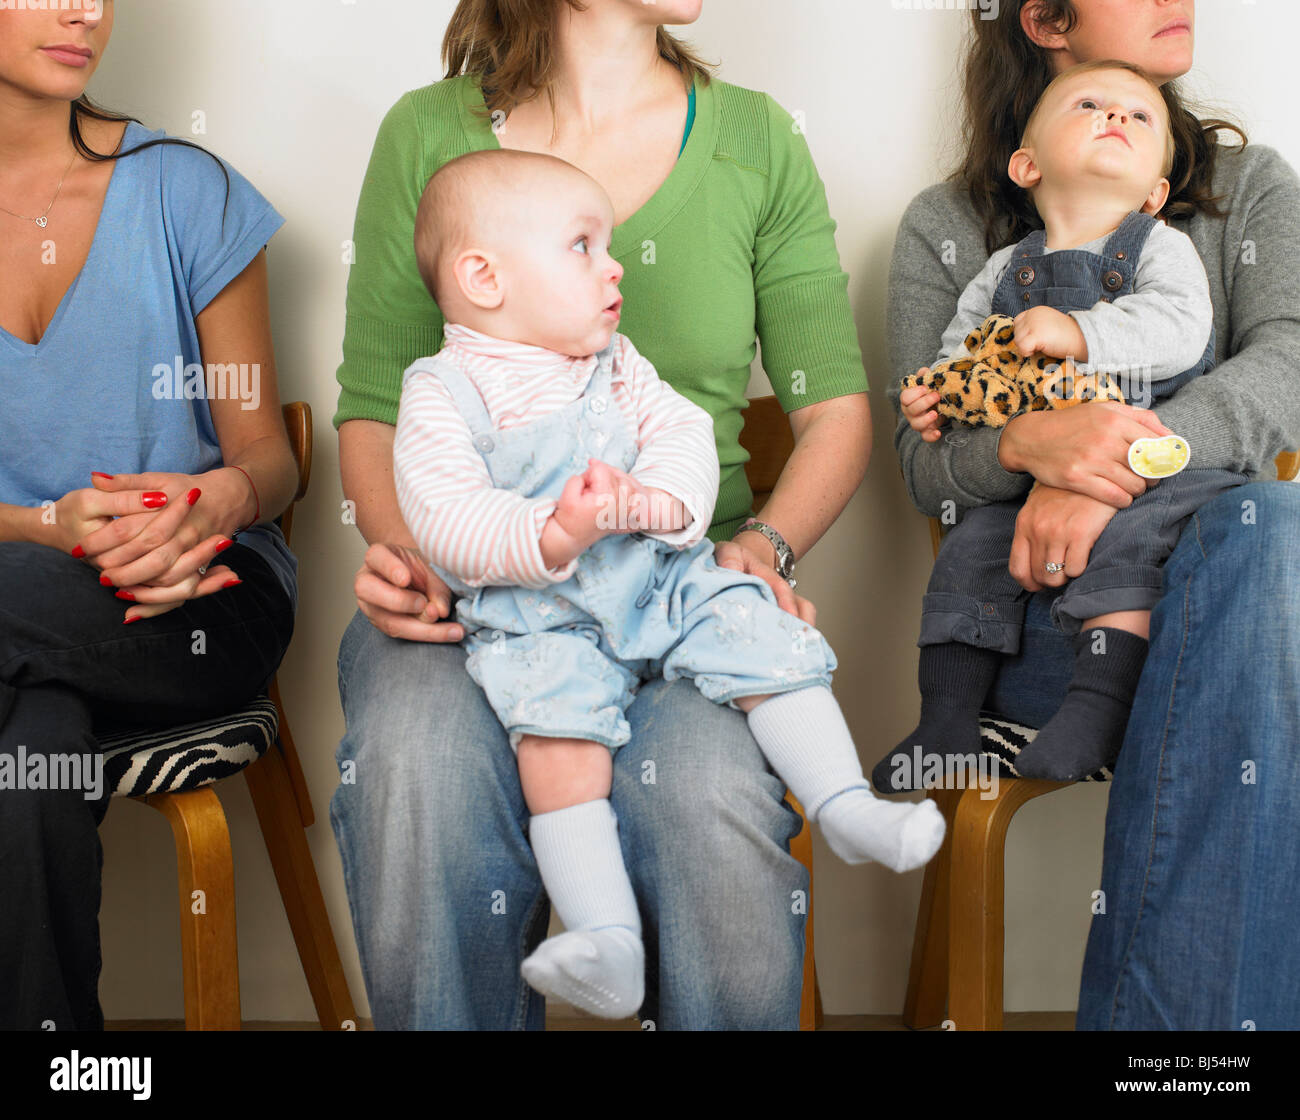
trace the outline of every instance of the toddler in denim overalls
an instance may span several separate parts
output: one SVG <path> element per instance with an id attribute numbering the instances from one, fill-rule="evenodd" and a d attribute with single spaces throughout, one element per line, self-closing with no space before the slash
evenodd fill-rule
<path id="1" fill-rule="evenodd" d="M 1172 151 L 1164 99 L 1146 77 L 1106 62 L 1067 70 L 1044 92 L 1011 168 L 1031 185 L 1045 226 L 992 258 L 961 297 L 958 314 L 945 333 L 945 346 L 992 312 L 1015 318 L 1022 353 L 1022 334 L 1040 334 L 1040 352 L 1059 357 L 1079 356 L 1081 335 L 1093 369 L 1112 373 L 1103 355 L 1130 372 L 1154 367 L 1149 378 L 1119 376 L 1128 404 L 1144 408 L 1165 399 L 1215 365 L 1215 339 L 1207 278 L 1191 240 L 1139 209 L 1163 206 Z M 1114 763 L 1147 650 L 1147 618 L 1162 592 L 1162 569 L 1190 515 L 1207 500 L 1249 479 L 1230 470 L 1196 468 L 1194 447 L 1189 467 L 1157 483 L 1114 514 L 1092 547 L 1085 570 L 1070 581 L 1052 603 L 1051 618 L 1074 644 L 1075 668 L 1064 705 L 1015 759 L 1020 776 L 1078 780 Z M 980 752 L 978 714 L 1004 655 L 1018 653 L 1028 591 L 1010 573 L 1008 564 L 1022 499 L 969 508 L 942 542 L 923 603 L 920 670 L 921 724 L 872 771 L 877 788 L 906 788 L 917 747 L 954 759 Z M 1068 244 L 1081 228 L 1064 219 L 1103 185 L 1097 214 L 1124 215 L 1116 228 L 1075 248 L 1047 249 L 1048 240 Z M 922 391 L 903 406 L 914 429 L 934 428 L 924 414 L 933 402 Z M 1138 612 L 1097 625 L 1114 612 Z M 1051 172 L 1054 196 L 1042 197 Z M 956 444 L 965 438 L 956 430 L 946 438 Z M 1073 320 L 1065 312 L 1092 312 Z M 1107 196 L 1103 184 L 1120 184 Z"/>
<path id="2" fill-rule="evenodd" d="M 782 609 L 765 580 L 717 565 L 704 531 L 712 517 L 719 471 L 712 417 L 664 384 L 616 327 L 620 267 L 607 253 L 613 210 L 602 189 L 582 172 L 552 157 L 506 150 L 473 153 L 448 162 L 428 183 L 417 214 L 416 245 L 423 275 L 447 320 L 445 348 L 406 370 L 394 444 L 395 477 L 402 514 L 431 568 L 456 595 L 456 620 L 464 626 L 467 667 L 510 736 L 530 814 L 529 837 L 544 886 L 567 931 L 542 943 L 523 963 L 523 976 L 537 989 L 604 1017 L 624 1017 L 638 1010 L 645 988 L 640 921 L 609 800 L 613 753 L 631 737 L 624 712 L 644 679 L 689 677 L 705 697 L 744 712 L 764 755 L 841 857 L 852 863 L 876 860 L 900 871 L 924 865 L 940 845 L 945 825 L 933 802 L 897 804 L 874 798 L 829 685 L 837 660 L 819 631 Z M 667 523 L 601 522 L 592 502 L 653 499 Z M 507 569 L 528 575 L 528 584 L 498 577 Z M 637 480 L 638 459 L 656 483 Z"/>

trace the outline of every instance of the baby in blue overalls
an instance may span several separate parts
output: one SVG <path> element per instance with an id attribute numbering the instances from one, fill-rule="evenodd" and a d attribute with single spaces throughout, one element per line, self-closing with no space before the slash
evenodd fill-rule
<path id="1" fill-rule="evenodd" d="M 996 253 L 964 292 L 943 341 L 947 352 L 990 312 L 1013 317 L 1018 350 L 1075 360 L 1077 370 L 1110 374 L 1132 406 L 1147 409 L 1215 365 L 1213 314 L 1205 270 L 1189 237 L 1153 219 L 1167 201 L 1173 152 L 1168 110 L 1158 86 L 1126 63 L 1104 62 L 1076 66 L 1057 77 L 1041 96 L 1008 169 L 1015 183 L 1030 191 L 1045 228 Z M 1234 471 L 1189 467 L 1156 483 L 1113 514 L 1086 561 L 1052 603 L 1051 618 L 1073 641 L 1075 667 L 1063 705 L 1015 759 L 1016 774 L 1076 781 L 1114 764 L 1146 655 L 1150 609 L 1162 596 L 1162 570 L 1192 512 L 1219 493 L 1248 480 Z M 922 697 L 921 724 L 873 769 L 873 783 L 880 789 L 912 788 L 918 750 L 942 756 L 945 775 L 981 752 L 978 716 L 1005 654 L 1017 654 L 1028 592 L 1009 572 L 1009 561 L 1021 500 L 969 508 L 942 543 L 923 603 L 919 678 Z M 899 394 L 902 411 L 927 440 L 938 439 L 937 394 L 919 385 Z M 1063 571 L 1065 556 L 1047 556 L 1048 572 Z M 1157 434 L 1135 423 L 1133 439 Z"/>
<path id="2" fill-rule="evenodd" d="M 551 156 L 496 149 L 454 158 L 431 178 L 419 205 L 415 241 L 422 276 L 448 322 L 444 350 L 406 370 L 394 444 L 395 481 L 403 516 L 430 565 L 458 596 L 454 613 L 464 628 L 468 670 L 509 734 L 530 814 L 529 837 L 542 881 L 567 931 L 542 943 L 522 964 L 531 986 L 603 1017 L 625 1017 L 638 1011 L 645 991 L 640 921 L 610 804 L 612 753 L 631 738 L 624 712 L 645 679 L 690 677 L 705 697 L 743 712 L 764 755 L 841 857 L 851 863 L 878 861 L 899 872 L 921 866 L 939 849 L 945 825 L 933 802 L 891 803 L 873 796 L 829 682 L 837 660 L 819 631 L 782 609 L 762 578 L 717 566 L 704 532 L 712 517 L 719 471 L 712 417 L 661 382 L 617 328 L 621 266 L 607 253 L 614 213 L 605 192 L 583 172 Z M 682 494 L 637 480 L 638 461 L 653 462 L 654 420 L 669 411 L 689 439 L 689 457 L 698 482 Z M 521 533 L 491 544 L 477 526 L 492 502 L 531 516 L 531 501 L 546 521 L 510 520 Z M 492 558 L 537 549 L 541 559 L 515 569 L 544 574 L 529 588 L 494 579 Z M 485 397 L 527 416 L 530 400 L 561 401 L 577 397 L 530 421 L 495 428 Z M 448 475 L 457 461 L 482 476 L 476 453 L 487 473 L 480 490 Z M 658 453 L 660 481 L 688 451 L 683 442 Z M 555 354 L 582 360 L 561 364 L 565 375 L 535 371 Z M 518 355 L 525 344 L 533 364 L 512 369 L 493 354 Z M 627 394 L 627 364 L 654 393 Z M 680 536 L 692 524 L 696 543 L 671 544 L 660 538 Z M 624 417 L 619 399 L 641 412 L 634 427 Z M 454 516 L 445 513 L 447 499 L 463 502 Z"/>

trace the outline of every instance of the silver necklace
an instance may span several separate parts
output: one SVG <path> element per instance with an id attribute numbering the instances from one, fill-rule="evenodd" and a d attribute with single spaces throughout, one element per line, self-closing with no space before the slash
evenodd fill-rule
<path id="1" fill-rule="evenodd" d="M 75 161 L 77 153 L 75 147 L 72 156 L 59 182 L 50 204 L 40 216 L 32 218 L 18 214 L 0 205 L 0 211 L 25 221 L 33 221 L 40 228 L 46 228 L 48 224 L 48 215 L 58 197 L 67 174 Z"/>

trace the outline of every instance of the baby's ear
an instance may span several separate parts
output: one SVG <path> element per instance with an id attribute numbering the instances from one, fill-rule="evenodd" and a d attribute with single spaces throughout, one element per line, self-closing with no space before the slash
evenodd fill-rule
<path id="1" fill-rule="evenodd" d="M 1031 189 L 1039 184 L 1041 177 L 1032 150 L 1026 147 L 1022 147 L 1013 152 L 1008 162 L 1008 175 L 1017 186 L 1023 189 Z"/>
<path id="2" fill-rule="evenodd" d="M 1142 212 L 1146 213 L 1156 218 L 1160 218 L 1168 201 L 1171 190 L 1170 182 L 1162 177 L 1147 197 L 1141 208 Z"/>

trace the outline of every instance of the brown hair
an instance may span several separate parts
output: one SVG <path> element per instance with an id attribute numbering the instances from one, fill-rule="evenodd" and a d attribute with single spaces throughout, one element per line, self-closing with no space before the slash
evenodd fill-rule
<path id="1" fill-rule="evenodd" d="M 1020 190 L 1005 173 L 1011 155 L 1018 147 L 1033 108 L 1054 77 L 1048 52 L 1031 41 L 1020 24 L 1020 14 L 1028 3 L 1038 7 L 1037 22 L 1067 33 L 1077 24 L 1078 16 L 1071 0 L 1009 0 L 1001 5 L 997 19 L 982 18 L 985 13 L 973 8 L 973 39 L 966 53 L 963 71 L 965 152 L 959 167 L 950 177 L 966 190 L 984 226 L 987 252 L 1021 240 L 1041 224 L 1028 193 Z M 1249 139 L 1237 124 L 1218 118 L 1198 119 L 1181 96 L 1175 81 L 1169 81 L 1160 88 L 1169 113 L 1174 152 L 1169 198 L 1162 213 L 1167 218 L 1202 213 L 1218 218 L 1226 214 L 1217 205 L 1223 198 L 1211 192 L 1220 147 L 1215 132 L 1228 129 L 1240 136 L 1243 147 Z"/>
<path id="2" fill-rule="evenodd" d="M 464 73 L 480 76 L 488 115 L 500 109 L 508 115 L 515 107 L 546 92 L 555 113 L 552 85 L 554 63 L 553 36 L 559 5 L 565 3 L 576 12 L 588 10 L 580 0 L 459 0 L 443 38 L 442 54 L 448 78 Z M 679 70 L 688 88 L 695 80 L 708 85 L 714 65 L 704 61 L 685 43 L 658 26 L 656 34 L 657 53 Z"/>

